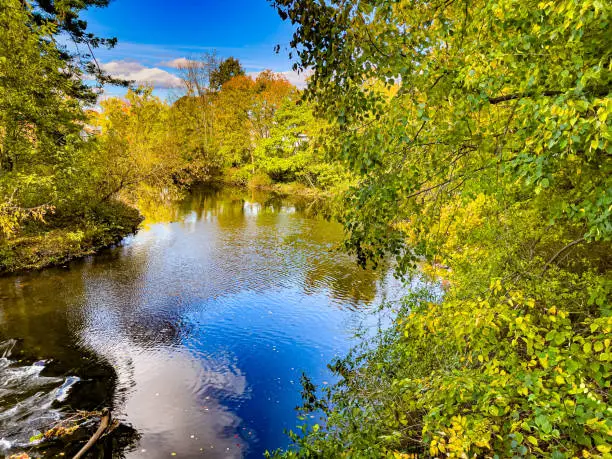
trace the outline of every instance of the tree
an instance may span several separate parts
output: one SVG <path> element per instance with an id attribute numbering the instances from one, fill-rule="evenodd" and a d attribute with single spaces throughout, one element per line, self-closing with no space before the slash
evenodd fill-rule
<path id="1" fill-rule="evenodd" d="M 218 117 L 214 94 L 209 93 L 199 97 L 184 96 L 172 105 L 170 113 L 171 118 L 169 126 L 177 140 L 181 154 L 185 163 L 184 168 L 177 180 L 184 184 L 194 181 L 204 181 L 216 174 L 222 165 L 221 155 L 219 153 Z"/>
<path id="2" fill-rule="evenodd" d="M 217 108 L 220 151 L 230 165 L 236 166 L 251 162 L 251 173 L 255 168 L 253 152 L 256 145 L 263 139 L 269 137 L 275 113 L 282 103 L 295 89 L 285 78 L 268 70 L 263 72 L 254 80 L 249 76 L 237 76 L 225 83 L 215 102 Z"/>
<path id="3" fill-rule="evenodd" d="M 216 111 L 218 115 L 217 121 L 219 145 L 219 152 L 224 159 L 225 164 L 229 166 L 239 166 L 248 161 L 252 144 L 251 138 L 249 114 L 253 98 L 254 86 L 252 78 L 245 76 L 238 76 L 226 82 L 215 101 Z"/>
<path id="4" fill-rule="evenodd" d="M 609 279 L 612 197 L 612 162 L 610 158 L 610 50 L 608 36 L 610 5 L 594 1 L 431 1 L 351 0 L 347 1 L 275 0 L 280 15 L 296 25 L 292 44 L 299 59 L 295 69 L 314 71 L 305 94 L 330 123 L 330 151 L 360 177 L 360 183 L 345 195 L 346 246 L 363 264 L 394 256 L 399 275 L 416 274 L 416 261 L 428 279 L 444 278 L 447 289 L 442 298 L 430 292 L 407 297 L 393 327 L 381 336 L 380 343 L 334 365 L 343 380 L 327 401 L 322 401 L 327 427 L 298 440 L 304 455 L 333 456 L 347 450 L 364 457 L 399 454 L 426 448 L 431 455 L 470 456 L 599 456 L 609 454 L 610 422 L 602 413 L 610 410 L 607 394 L 612 368 L 606 334 L 610 334 Z"/>
<path id="5" fill-rule="evenodd" d="M 7 4 L 0 11 L 0 194 L 2 198 L 0 206 L 0 227 L 4 236 L 10 236 L 16 232 L 21 222 L 30 218 L 41 219 L 57 205 L 57 193 L 61 176 L 69 172 L 68 166 L 72 159 L 76 161 L 79 126 L 77 122 L 83 118 L 80 103 L 71 96 L 80 92 L 81 82 L 67 77 L 60 69 L 65 68 L 66 62 L 50 37 L 56 28 L 49 24 L 37 25 L 27 7 L 18 0 L 7 0 Z"/>
<path id="6" fill-rule="evenodd" d="M 283 75 L 275 73 L 269 70 L 265 70 L 256 77 L 254 86 L 255 96 L 250 113 L 250 117 L 252 125 L 252 132 L 256 139 L 263 139 L 269 137 L 272 123 L 276 112 L 280 107 L 286 98 L 292 96 L 296 90 Z"/>
<path id="7" fill-rule="evenodd" d="M 246 74 L 239 61 L 233 57 L 229 57 L 221 62 L 215 70 L 211 73 L 210 84 L 211 89 L 218 91 L 228 81 L 237 76 L 242 76 Z"/>
<path id="8" fill-rule="evenodd" d="M 43 1 L 6 0 L 0 12 L 0 197 L 0 227 L 2 237 L 14 236 L 24 222 L 40 220 L 54 211 L 64 211 L 92 190 L 85 178 L 88 174 L 87 157 L 93 147 L 78 136 L 85 118 L 82 108 L 96 99 L 96 92 L 82 80 L 84 72 L 96 75 L 100 82 L 124 83 L 109 78 L 97 69 L 92 50 L 99 46 L 114 46 L 115 39 L 100 39 L 86 30 L 87 24 L 79 18 L 79 12 L 91 6 L 106 6 L 107 0 L 66 1 Z M 86 45 L 88 52 L 77 56 L 68 52 L 56 39 L 60 35 L 67 37 L 77 45 Z"/>
<path id="9" fill-rule="evenodd" d="M 93 178 L 98 184 L 102 200 L 109 199 L 123 191 L 136 196 L 147 187 L 154 190 L 170 189 L 189 182 L 188 172 L 199 178 L 195 173 L 210 166 L 205 157 L 197 156 L 200 151 L 191 149 L 190 139 L 185 137 L 185 126 L 190 123 L 181 113 L 152 94 L 152 88 L 142 88 L 138 91 L 127 91 L 126 100 L 113 98 L 101 102 L 102 112 L 96 115 L 92 121 L 102 129 L 102 134 L 99 139 L 99 150 L 94 165 L 99 176 Z"/>
<path id="10" fill-rule="evenodd" d="M 219 60 L 215 52 L 203 54 L 199 59 L 186 59 L 178 68 L 186 90 L 186 95 L 182 97 L 174 104 L 172 112 L 176 121 L 176 127 L 184 137 L 184 155 L 189 158 L 193 173 L 201 178 L 207 175 L 213 162 L 210 159 L 216 148 L 215 125 L 216 117 L 214 101 L 215 93 L 210 89 L 212 76 L 219 66 Z"/>
<path id="11" fill-rule="evenodd" d="M 202 97 L 210 93 L 213 77 L 218 70 L 219 66 L 219 61 L 215 52 L 204 54 L 197 59 L 186 59 L 178 65 L 179 73 L 185 87 L 186 91 L 188 97 Z"/>
<path id="12" fill-rule="evenodd" d="M 301 100 L 301 94 L 295 92 L 283 100 L 279 109 L 275 112 L 268 136 L 259 140 L 254 151 L 256 168 L 264 172 L 275 182 L 291 182 L 298 181 L 309 187 L 323 189 L 329 189 L 347 182 L 349 178 L 344 168 L 336 161 L 330 161 L 325 157 L 324 136 L 327 126 L 325 121 L 315 116 L 312 105 L 307 102 Z"/>
<path id="13" fill-rule="evenodd" d="M 94 76 L 100 88 L 105 84 L 112 84 L 122 86 L 128 86 L 130 82 L 125 80 L 115 78 L 102 71 L 94 55 L 94 50 L 100 47 L 113 48 L 117 42 L 117 38 L 107 38 L 99 37 L 87 30 L 87 23 L 79 16 L 83 11 L 93 7 L 107 7 L 111 0 L 70 0 L 66 1 L 50 0 L 21 0 L 22 7 L 31 12 L 29 16 L 34 24 L 39 27 L 45 27 L 54 36 L 62 35 L 69 38 L 74 44 L 77 49 L 76 53 L 70 52 L 67 46 L 61 46 L 54 39 L 54 44 L 58 48 L 60 57 L 65 62 L 63 75 L 67 77 L 82 83 L 74 86 L 75 90 L 72 96 L 90 103 L 94 103 L 97 95 L 92 88 L 81 81 L 81 75 L 85 73 Z"/>

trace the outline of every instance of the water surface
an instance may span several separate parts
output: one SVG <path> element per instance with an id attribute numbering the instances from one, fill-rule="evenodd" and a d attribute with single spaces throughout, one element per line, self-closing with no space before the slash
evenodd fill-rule
<path id="1" fill-rule="evenodd" d="M 366 313 L 386 298 L 397 296 L 399 287 L 387 272 L 360 270 L 352 259 L 335 250 L 343 234 L 340 225 L 307 215 L 311 204 L 235 190 L 200 190 L 178 203 L 142 203 L 147 218 L 141 231 L 100 255 L 41 272 L 0 279 L 0 416 L 0 448 L 16 448 L 69 411 L 112 406 L 115 416 L 138 432 L 128 447 L 106 446 L 114 456 L 141 457 L 234 457 L 260 457 L 264 451 L 289 444 L 282 430 L 299 425 L 294 408 L 300 404 L 300 375 L 305 371 L 319 386 L 333 382 L 326 365 L 334 356 L 342 355 L 351 347 L 356 327 L 373 320 Z"/>

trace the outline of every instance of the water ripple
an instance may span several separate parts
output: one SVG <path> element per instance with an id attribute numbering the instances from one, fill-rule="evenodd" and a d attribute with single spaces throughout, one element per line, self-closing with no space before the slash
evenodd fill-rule
<path id="1" fill-rule="evenodd" d="M 47 377 L 40 374 L 45 368 L 45 362 L 41 361 L 36 362 L 31 365 L 22 365 L 10 359 L 12 351 L 17 343 L 16 339 L 0 342 L 0 351 L 2 355 L 0 359 L 0 452 L 7 452 L 15 448 L 23 447 L 29 444 L 31 437 L 40 433 L 49 428 L 60 419 L 61 415 L 59 410 L 52 408 L 55 402 L 63 402 L 71 389 L 80 379 L 71 375 L 67 378 Z"/>

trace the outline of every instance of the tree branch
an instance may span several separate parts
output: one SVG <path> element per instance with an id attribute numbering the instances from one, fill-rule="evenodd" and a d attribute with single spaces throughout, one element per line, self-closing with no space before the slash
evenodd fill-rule
<path id="1" fill-rule="evenodd" d="M 524 98 L 529 98 L 538 95 L 549 97 L 558 95 L 563 94 L 563 91 L 544 91 L 540 93 L 520 93 L 510 94 L 502 96 L 497 97 L 489 98 L 489 103 L 493 105 L 504 102 Z"/>
<path id="2" fill-rule="evenodd" d="M 97 430 L 90 439 L 83 447 L 74 457 L 73 459 L 79 459 L 83 457 L 102 435 L 110 425 L 111 418 L 111 414 L 109 408 L 104 408 L 102 411 L 102 415 L 100 424 Z"/>
<path id="3" fill-rule="evenodd" d="M 546 263 L 542 271 L 541 276 L 545 273 L 550 266 L 558 257 L 571 248 L 585 241 L 585 240 L 584 236 L 580 238 L 575 240 L 571 242 L 562 248 L 553 255 Z"/>

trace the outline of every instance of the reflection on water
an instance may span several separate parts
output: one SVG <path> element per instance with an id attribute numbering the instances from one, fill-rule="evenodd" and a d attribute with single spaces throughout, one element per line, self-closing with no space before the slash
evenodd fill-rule
<path id="1" fill-rule="evenodd" d="M 300 402 L 299 377 L 304 370 L 320 385 L 330 382 L 326 362 L 348 351 L 353 331 L 362 321 L 367 306 L 399 292 L 391 276 L 359 269 L 351 259 L 333 250 L 341 237 L 341 227 L 326 220 L 306 217 L 300 203 L 231 190 L 217 191 L 203 190 L 176 204 L 141 203 L 147 219 L 143 230 L 119 246 L 93 258 L 71 264 L 67 269 L 53 269 L 29 275 L 0 279 L 0 337 L 20 339 L 21 347 L 34 359 L 53 360 L 46 370 L 57 388 L 70 376 L 75 378 L 64 409 L 95 409 L 109 404 L 120 419 L 138 431 L 140 439 L 124 454 L 136 457 L 194 456 L 205 452 L 208 457 L 260 457 L 263 451 L 288 444 L 282 430 L 296 426 L 295 408 Z M 39 428 L 27 422 L 18 424 L 24 436 Z M 11 403 L 0 397 L 0 412 L 9 413 Z M 0 423 L 0 438 L 7 436 L 6 428 Z"/>

